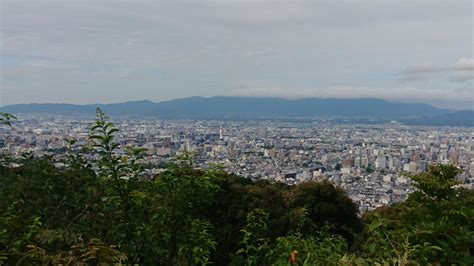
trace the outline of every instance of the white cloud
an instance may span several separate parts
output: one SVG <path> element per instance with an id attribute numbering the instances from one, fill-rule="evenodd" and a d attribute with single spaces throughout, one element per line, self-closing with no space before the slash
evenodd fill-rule
<path id="1" fill-rule="evenodd" d="M 472 71 L 464 71 L 466 72 L 455 73 L 451 75 L 450 80 L 456 82 L 466 82 L 471 80 L 471 86 L 473 86 L 472 81 L 474 78 L 474 72 Z"/>
<path id="2" fill-rule="evenodd" d="M 453 70 L 458 71 L 474 71 L 474 58 L 468 58 L 462 57 L 464 58 L 460 58 L 452 67 Z"/>
<path id="3" fill-rule="evenodd" d="M 408 67 L 406 70 L 401 73 L 401 81 L 408 82 L 428 79 L 432 78 L 441 74 L 448 75 L 450 80 L 458 82 L 464 82 L 469 80 L 474 79 L 474 58 L 467 58 L 463 57 L 459 59 L 458 58 L 457 62 L 451 65 L 445 65 L 423 64 Z"/>
<path id="4" fill-rule="evenodd" d="M 228 95 L 233 96 L 260 97 L 278 97 L 292 99 L 312 97 L 323 98 L 376 98 L 394 101 L 438 103 L 443 101 L 451 103 L 456 102 L 463 102 L 463 106 L 449 106 L 459 109 L 465 108 L 470 109 L 474 109 L 474 101 L 468 99 L 474 99 L 474 88 L 430 89 L 430 90 L 413 87 L 399 87 L 395 88 L 371 87 L 333 86 L 322 88 L 288 88 L 275 86 L 265 87 L 243 86 L 231 91 Z"/>

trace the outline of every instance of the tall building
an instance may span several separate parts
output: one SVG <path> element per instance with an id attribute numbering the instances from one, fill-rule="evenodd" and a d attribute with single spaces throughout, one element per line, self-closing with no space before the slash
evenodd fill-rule
<path id="1" fill-rule="evenodd" d="M 375 162 L 375 168 L 378 169 L 386 169 L 387 167 L 387 160 L 385 156 L 381 156 L 377 158 Z"/>
<path id="2" fill-rule="evenodd" d="M 361 168 L 361 159 L 360 157 L 356 157 L 354 161 L 354 166 L 357 168 Z"/>

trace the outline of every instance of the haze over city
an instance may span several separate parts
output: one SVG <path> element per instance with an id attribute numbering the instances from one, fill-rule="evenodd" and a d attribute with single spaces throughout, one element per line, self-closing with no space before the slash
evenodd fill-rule
<path id="1" fill-rule="evenodd" d="M 2 106 L 20 103 L 108 103 L 147 99 L 155 102 L 191 96 L 268 96 L 294 99 L 310 97 L 335 98 L 378 98 L 393 101 L 427 103 L 437 107 L 456 109 L 474 109 L 473 8 L 472 1 L 290 1 L 281 2 L 261 1 L 61 1 L 4 0 L 1 4 L 1 87 L 0 102 Z"/>

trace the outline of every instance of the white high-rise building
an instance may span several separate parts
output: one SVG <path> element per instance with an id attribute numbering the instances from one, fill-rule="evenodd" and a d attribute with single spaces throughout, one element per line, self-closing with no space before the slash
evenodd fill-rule
<path id="1" fill-rule="evenodd" d="M 356 157 L 354 161 L 354 164 L 355 168 L 361 168 L 361 159 L 360 157 Z"/>
<path id="2" fill-rule="evenodd" d="M 387 161 L 385 156 L 380 156 L 382 157 L 378 157 L 375 162 L 375 168 L 378 169 L 386 169 L 387 167 Z"/>

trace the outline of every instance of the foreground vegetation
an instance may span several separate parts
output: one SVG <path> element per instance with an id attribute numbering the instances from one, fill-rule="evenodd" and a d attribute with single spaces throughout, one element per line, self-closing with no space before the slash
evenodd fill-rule
<path id="1" fill-rule="evenodd" d="M 474 192 L 457 186 L 456 178 L 460 171 L 453 165 L 433 165 L 429 172 L 410 177 L 415 181 L 417 192 L 412 193 L 406 202 L 367 213 L 359 218 L 356 206 L 341 189 L 327 182 L 308 182 L 295 186 L 263 181 L 253 181 L 223 172 L 217 165 L 204 170 L 195 167 L 189 153 L 181 156 L 161 174 L 153 178 L 143 178 L 143 150 L 131 147 L 126 148 L 126 155 L 117 155 L 114 136 L 118 131 L 99 109 L 98 117 L 90 132 L 90 146 L 78 148 L 74 140 L 69 140 L 63 167 L 57 167 L 51 158 L 37 158 L 31 155 L 14 160 L 2 154 L 0 171 L 0 264 L 11 265 L 84 265 L 106 263 L 149 265 L 356 265 L 376 264 L 397 265 L 435 264 L 440 265 L 470 265 L 474 263 Z M 84 159 L 88 153 L 99 154 L 94 161 Z M 15 117 L 3 116 L 7 122 Z"/>

